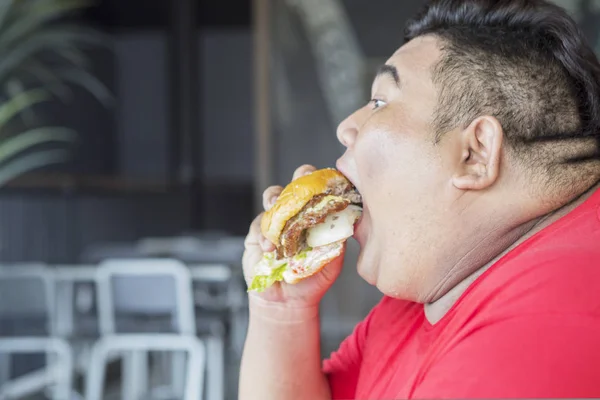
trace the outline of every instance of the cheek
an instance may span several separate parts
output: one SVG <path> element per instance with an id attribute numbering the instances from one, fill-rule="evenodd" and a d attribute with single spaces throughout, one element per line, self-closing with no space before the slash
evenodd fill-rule
<path id="1" fill-rule="evenodd" d="M 411 173 L 411 167 L 417 164 L 422 155 L 423 135 L 426 131 L 426 126 L 412 115 L 408 114 L 401 108 L 391 108 L 383 110 L 372 116 L 362 128 L 360 133 L 355 142 L 355 148 L 359 172 L 366 183 L 379 185 L 385 183 L 389 186 L 390 180 L 401 178 L 405 175 Z"/>
<path id="2" fill-rule="evenodd" d="M 361 188 L 369 214 L 370 235 L 378 241 L 385 249 L 386 257 L 394 258 L 398 256 L 395 245 L 399 243 L 412 246 L 420 239 L 412 234 L 420 229 L 434 213 L 439 196 L 440 177 L 442 174 L 435 155 L 427 144 L 417 138 L 398 133 L 394 136 L 385 132 L 371 132 L 372 134 L 357 143 L 355 156 L 358 174 L 360 178 Z"/>
<path id="3" fill-rule="evenodd" d="M 369 132 L 369 136 L 356 143 L 355 154 L 358 172 L 363 191 L 367 201 L 382 206 L 386 203 L 397 201 L 396 197 L 404 192 L 408 182 L 414 174 L 413 168 L 418 160 L 416 156 L 418 150 L 414 148 L 414 144 L 397 138 L 401 134 L 377 131 Z"/>
<path id="4" fill-rule="evenodd" d="M 357 167 L 361 182 L 365 188 L 380 187 L 388 179 L 393 170 L 401 164 L 396 143 L 390 138 L 390 134 L 384 131 L 371 131 L 366 135 L 358 139 L 355 147 Z"/>

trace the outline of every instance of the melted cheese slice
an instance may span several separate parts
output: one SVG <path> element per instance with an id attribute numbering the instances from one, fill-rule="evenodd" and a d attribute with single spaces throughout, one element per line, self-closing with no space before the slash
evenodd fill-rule
<path id="1" fill-rule="evenodd" d="M 362 211 L 361 207 L 354 205 L 350 205 L 346 208 L 339 212 L 331 214 L 326 217 L 325 221 L 307 230 L 307 245 L 314 248 L 327 245 L 338 241 L 346 239 L 352 236 L 354 232 L 354 224 L 361 215 Z"/>

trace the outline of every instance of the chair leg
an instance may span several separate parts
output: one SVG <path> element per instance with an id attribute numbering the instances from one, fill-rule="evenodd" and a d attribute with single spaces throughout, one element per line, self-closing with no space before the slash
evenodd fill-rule
<path id="1" fill-rule="evenodd" d="M 207 400 L 220 400 L 224 398 L 224 347 L 223 338 L 212 336 L 206 339 L 207 361 Z"/>
<path id="2" fill-rule="evenodd" d="M 127 399 L 137 400 L 141 399 L 148 387 L 148 361 L 147 352 L 139 350 L 125 351 L 123 358 L 122 398 Z"/>
<path id="3" fill-rule="evenodd" d="M 202 343 L 190 340 L 187 346 L 188 356 L 185 391 L 184 400 L 200 400 L 204 398 L 203 396 L 202 389 L 204 386 L 204 371 L 205 371 L 203 362 L 205 359 Z"/>
<path id="4" fill-rule="evenodd" d="M 176 335 L 162 335 L 160 336 L 145 336 L 106 337 L 99 340 L 92 352 L 92 361 L 88 373 L 86 389 L 86 400 L 101 400 L 104 376 L 104 366 L 107 360 L 109 351 L 116 352 L 126 352 L 173 351 L 188 353 L 187 370 L 185 374 L 185 387 L 183 400 L 201 400 L 204 383 L 205 359 L 206 359 L 204 345 L 196 337 Z M 134 397 L 130 397 L 126 395 L 121 398 L 128 400 L 139 400 Z M 131 355 L 128 360 L 131 364 Z"/>
<path id="5" fill-rule="evenodd" d="M 7 353 L 0 353 L 0 387 L 7 382 L 10 381 L 12 373 L 11 368 L 12 359 L 11 354 Z"/>
<path id="6" fill-rule="evenodd" d="M 137 397 L 134 398 L 141 399 L 143 395 L 147 392 L 149 385 L 149 356 L 148 352 L 144 351 L 135 351 L 133 354 L 133 361 L 132 359 L 134 375 L 133 373 L 134 383 L 134 391 Z"/>
<path id="7" fill-rule="evenodd" d="M 7 382 L 0 386 L 1 390 L 0 397 L 21 398 L 40 391 L 47 390 L 50 394 L 50 398 L 54 400 L 69 400 L 72 387 L 73 357 L 71 348 L 64 340 L 55 338 L 19 338 L 15 339 L 6 339 L 2 340 L 3 353 L 7 352 L 18 353 L 47 353 L 47 365 L 42 369 L 29 373 Z"/>
<path id="8" fill-rule="evenodd" d="M 170 354 L 171 360 L 171 377 L 170 382 L 172 386 L 174 396 L 177 398 L 182 398 L 185 388 L 185 375 L 184 373 L 186 369 L 186 353 L 181 351 L 176 351 Z"/>
<path id="9" fill-rule="evenodd" d="M 103 395 L 105 368 L 108 356 L 108 350 L 106 341 L 104 339 L 100 339 L 92 348 L 90 359 L 90 363 L 86 377 L 85 384 L 85 400 L 101 400 Z"/>
<path id="10" fill-rule="evenodd" d="M 70 400 L 72 386 L 73 370 L 74 364 L 73 355 L 70 348 L 66 343 L 57 340 L 53 344 L 56 356 L 56 364 L 61 367 L 56 369 L 56 381 L 57 383 L 55 392 L 53 397 L 57 400 Z"/>

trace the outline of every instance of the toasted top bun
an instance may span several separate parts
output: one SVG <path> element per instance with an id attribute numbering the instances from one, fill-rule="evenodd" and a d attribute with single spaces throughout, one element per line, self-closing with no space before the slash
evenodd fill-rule
<path id="1" fill-rule="evenodd" d="M 326 193 L 340 184 L 340 181 L 348 182 L 347 178 L 340 172 L 331 168 L 325 168 L 301 177 L 293 181 L 284 188 L 273 207 L 266 212 L 263 217 L 261 223 L 261 232 L 268 240 L 275 244 L 279 243 L 279 239 L 287 221 L 299 213 L 310 200 L 315 196 Z"/>

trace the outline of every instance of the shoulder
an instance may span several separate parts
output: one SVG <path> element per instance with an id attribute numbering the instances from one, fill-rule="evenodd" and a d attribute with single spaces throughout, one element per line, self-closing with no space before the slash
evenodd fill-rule
<path id="1" fill-rule="evenodd" d="M 486 324 L 462 330 L 456 339 L 449 339 L 443 351 L 437 354 L 433 363 L 429 365 L 415 393 L 416 397 L 506 397 L 600 397 L 600 389 L 597 383 L 597 361 L 600 357 L 600 343 L 597 339 L 600 334 L 600 319 L 589 316 L 562 314 L 536 313 L 538 314 L 517 316 L 507 319 L 489 319 Z M 461 371 L 461 378 L 456 380 L 456 371 Z"/>
<path id="2" fill-rule="evenodd" d="M 600 287 L 600 251 L 596 252 L 584 251 L 573 252 L 561 250 L 550 252 L 546 254 L 530 254 L 525 264 L 504 265 L 500 267 L 507 269 L 514 267 L 516 271 L 512 274 L 503 274 L 495 286 L 491 281 L 494 277 L 490 276 L 490 283 L 494 288 L 491 292 L 496 294 L 489 304 L 495 306 L 502 304 L 507 308 L 514 307 L 514 312 L 529 312 L 572 313 L 583 314 L 600 309 L 600 299 L 595 288 Z"/>
<path id="3" fill-rule="evenodd" d="M 600 287 L 600 228 L 596 235 L 597 241 L 569 239 L 533 242 L 500 260 L 475 281 L 459 301 L 466 308 L 476 308 L 477 314 L 485 314 L 489 312 L 508 317 L 525 313 L 574 313 L 583 314 L 600 310 L 600 299 L 595 288 Z"/>

